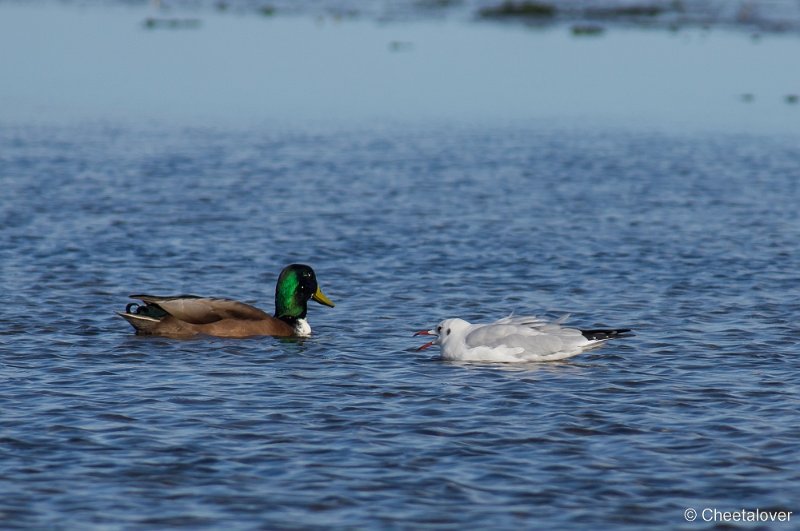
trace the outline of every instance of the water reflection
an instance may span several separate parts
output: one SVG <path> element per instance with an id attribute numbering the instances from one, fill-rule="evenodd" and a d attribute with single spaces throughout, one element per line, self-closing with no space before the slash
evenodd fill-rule
<path id="1" fill-rule="evenodd" d="M 755 42 L 742 33 L 687 31 L 676 34 L 617 28 L 596 39 L 574 38 L 566 25 L 533 30 L 522 27 L 441 21 L 418 23 L 380 24 L 359 19 L 321 25 L 308 18 L 237 16 L 210 11 L 203 13 L 202 26 L 185 31 L 149 31 L 141 24 L 150 11 L 137 7 L 81 9 L 59 5 L 43 7 L 2 4 L 0 20 L 0 47 L 21 51 L 0 56 L 0 67 L 5 73 L 0 95 L 6 103 L 5 119 L 17 122 L 134 121 L 212 125 L 241 124 L 353 123 L 380 120 L 536 121 L 560 119 L 598 123 L 711 128 L 797 130 L 796 106 L 787 104 L 800 84 L 800 71 L 785 67 L 794 61 L 796 38 L 774 35 Z M 175 20 L 193 20 L 191 16 L 175 12 Z M 741 94 L 750 95 L 745 106 Z"/>

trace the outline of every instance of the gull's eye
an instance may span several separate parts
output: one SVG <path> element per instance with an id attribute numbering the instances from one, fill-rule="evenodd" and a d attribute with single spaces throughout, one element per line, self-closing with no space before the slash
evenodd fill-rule
<path id="1" fill-rule="evenodd" d="M 448 336 L 451 332 L 451 330 L 449 327 L 446 331 L 446 333 Z"/>
<path id="2" fill-rule="evenodd" d="M 441 325 L 440 327 L 439 325 L 437 328 L 437 334 L 440 334 L 442 329 Z"/>

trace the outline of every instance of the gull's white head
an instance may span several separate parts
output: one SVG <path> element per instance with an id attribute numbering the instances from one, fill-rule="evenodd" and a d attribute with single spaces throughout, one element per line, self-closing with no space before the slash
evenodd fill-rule
<path id="1" fill-rule="evenodd" d="M 423 350 L 435 345 L 439 345 L 443 347 L 449 343 L 455 341 L 463 340 L 466 331 L 470 324 L 462 319 L 456 318 L 442 320 L 436 327 L 430 330 L 423 330 L 415 333 L 414 335 L 428 335 L 437 336 L 433 340 L 420 346 L 417 350 Z"/>

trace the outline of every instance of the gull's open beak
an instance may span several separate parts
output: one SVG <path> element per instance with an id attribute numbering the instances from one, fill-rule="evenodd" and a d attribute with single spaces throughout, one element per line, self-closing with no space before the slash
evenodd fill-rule
<path id="1" fill-rule="evenodd" d="M 321 290 L 318 286 L 316 292 L 310 297 L 315 301 L 319 303 L 330 307 L 334 307 L 335 305 Z"/>
<path id="2" fill-rule="evenodd" d="M 414 333 L 414 337 L 421 335 L 436 336 L 436 334 L 429 330 L 422 330 Z M 435 340 L 429 342 L 422 345 L 415 350 L 419 351 L 424 350 L 433 346 Z"/>

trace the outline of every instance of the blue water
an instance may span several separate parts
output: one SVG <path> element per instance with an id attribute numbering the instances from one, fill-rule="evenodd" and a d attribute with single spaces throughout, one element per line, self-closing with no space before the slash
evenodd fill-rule
<path id="1" fill-rule="evenodd" d="M 786 139 L 725 135 L 690 137 L 552 128 L 375 130 L 316 132 L 2 128 L 2 189 L 2 385 L 0 506 L 5 527 L 59 528 L 268 527 L 613 527 L 619 524 L 679 526 L 685 507 L 794 509 L 800 494 L 797 460 L 799 380 L 797 272 L 800 268 L 796 143 Z M 308 261 L 337 308 L 310 307 L 314 338 L 300 342 L 268 339 L 175 341 L 134 336 L 128 324 L 115 316 L 131 291 L 185 292 L 234 297 L 271 309 L 274 280 L 283 264 Z M 511 367 L 444 363 L 432 351 L 417 354 L 411 333 L 450 315 L 488 321 L 512 312 L 573 313 L 572 322 L 585 326 L 631 326 L 638 335 L 565 362 Z"/>
<path id="2" fill-rule="evenodd" d="M 164 86 L 162 108 L 125 84 L 95 87 L 105 70 L 92 71 L 90 57 L 43 46 L 34 56 L 62 69 L 55 73 L 6 55 L 0 61 L 12 80 L 0 90 L 13 97 L 0 131 L 0 528 L 97 529 L 471 528 L 528 529 L 704 528 L 711 523 L 685 521 L 684 509 L 800 511 L 800 412 L 800 299 L 799 134 L 791 127 L 799 109 L 779 101 L 788 73 L 756 81 L 774 91 L 748 105 L 733 98 L 696 117 L 707 96 L 681 96 L 681 76 L 661 94 L 678 94 L 666 110 L 656 97 L 649 116 L 675 115 L 676 122 L 633 119 L 649 100 L 638 98 L 630 115 L 603 120 L 604 105 L 586 121 L 555 107 L 493 101 L 490 90 L 472 114 L 466 97 L 439 116 L 417 100 L 390 99 L 382 121 L 370 109 L 350 120 L 320 113 L 327 104 L 356 101 L 320 86 L 282 104 L 321 100 L 295 121 L 237 94 L 245 84 L 222 80 L 175 113 L 165 110 L 180 97 L 168 77 L 152 78 L 151 90 Z M 271 311 L 277 272 L 292 261 L 311 264 L 335 309 L 310 303 L 309 320 L 315 335 L 306 341 L 139 338 L 114 312 L 123 309 L 131 292 L 190 293 L 239 299 Z M 488 322 L 513 312 L 556 317 L 569 312 L 574 326 L 633 328 L 637 335 L 563 362 L 515 365 L 443 363 L 435 349 L 417 353 L 413 332 L 449 316 Z M 87 10 L 59 31 L 88 51 L 97 11 Z M 202 120 L 236 108 L 253 108 L 254 119 Z M 124 65 L 143 76 L 147 58 L 134 47 Z M 397 27 L 374 31 L 384 60 L 395 61 L 384 45 Z M 185 118 L 195 104 L 213 100 L 219 105 L 207 115 Z M 510 34 L 513 41 L 549 42 L 553 35 Z M 438 98 L 458 83 L 425 85 Z M 103 55 L 124 49 L 110 32 Z M 51 74 L 58 83 L 46 86 L 25 78 Z M 592 44 L 602 50 L 622 44 L 612 38 Z M 426 60 L 411 53 L 400 70 Z M 584 44 L 560 43 L 567 57 Z M 275 74 L 287 87 L 296 74 Z M 506 119 L 515 104 L 522 109 L 515 120 Z M 93 109 L 89 87 L 102 95 Z M 455 63 L 468 60 L 451 48 Z M 796 520 L 774 528 L 797 528 Z"/>

